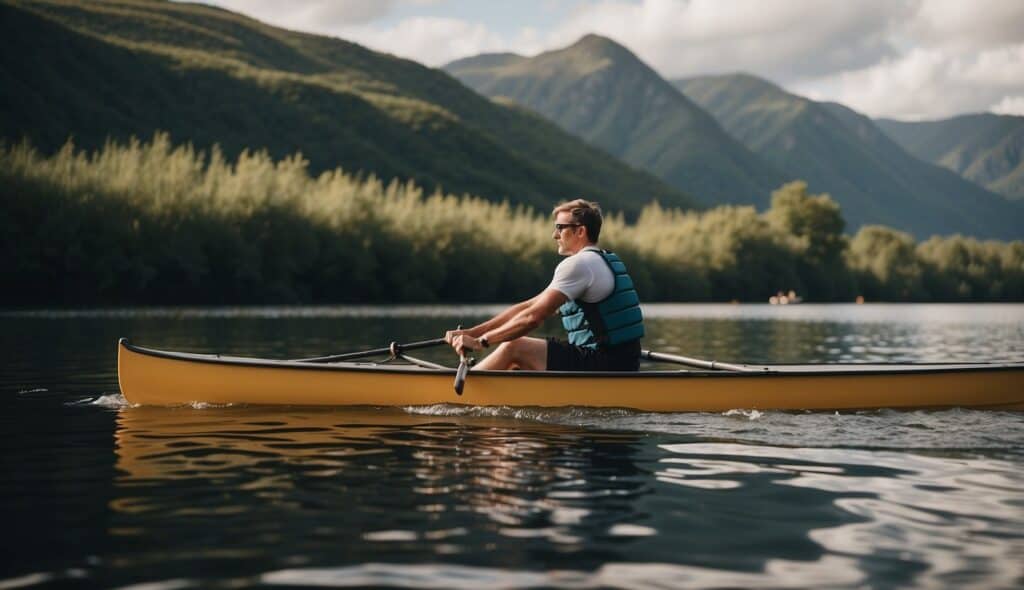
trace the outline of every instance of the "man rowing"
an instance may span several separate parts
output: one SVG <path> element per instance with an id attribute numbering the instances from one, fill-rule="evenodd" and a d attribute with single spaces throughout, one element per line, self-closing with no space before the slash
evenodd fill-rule
<path id="1" fill-rule="evenodd" d="M 559 254 L 568 257 L 556 266 L 553 279 L 546 289 L 531 299 L 513 305 L 492 318 L 467 330 L 448 331 L 444 338 L 460 354 L 497 345 L 496 349 L 475 367 L 481 370 L 631 371 L 638 370 L 644 326 L 637 293 L 623 263 L 615 254 L 601 249 L 597 245 L 602 223 L 601 210 L 597 204 L 580 199 L 559 204 L 553 211 L 555 222 L 553 237 L 557 244 Z M 546 339 L 526 336 L 556 312 L 561 314 L 568 341 L 551 338 Z"/>

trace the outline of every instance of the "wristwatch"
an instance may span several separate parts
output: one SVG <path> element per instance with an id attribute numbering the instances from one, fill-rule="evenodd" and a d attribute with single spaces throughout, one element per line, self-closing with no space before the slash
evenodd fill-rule
<path id="1" fill-rule="evenodd" d="M 489 343 L 488 339 L 484 336 L 482 336 L 482 337 L 478 339 L 478 341 L 481 345 L 484 348 L 488 348 L 490 344 Z"/>

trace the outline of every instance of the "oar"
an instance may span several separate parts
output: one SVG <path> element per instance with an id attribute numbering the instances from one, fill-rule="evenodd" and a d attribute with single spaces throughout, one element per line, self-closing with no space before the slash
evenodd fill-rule
<path id="1" fill-rule="evenodd" d="M 301 362 L 325 363 L 350 360 L 372 356 L 387 354 L 394 356 L 398 356 L 404 351 L 427 348 L 446 344 L 444 337 L 436 339 L 414 342 L 405 344 L 393 343 L 388 347 L 367 350 L 328 356 L 316 357 L 295 360 Z"/>
<path id="2" fill-rule="evenodd" d="M 451 367 L 446 366 L 416 358 L 406 354 L 402 354 L 396 357 L 424 368 L 439 370 L 450 370 Z"/>
<path id="3" fill-rule="evenodd" d="M 769 367 L 754 367 L 723 362 L 714 361 L 710 361 L 677 355 L 654 352 L 647 350 L 641 350 L 641 358 L 652 361 L 672 363 L 710 370 L 719 370 L 743 372 L 756 372 L 769 371 Z"/>
<path id="4" fill-rule="evenodd" d="M 457 369 L 454 384 L 454 389 L 457 394 L 461 396 L 462 394 L 469 367 L 469 363 L 467 358 L 464 353 L 460 353 L 460 363 Z"/>
<path id="5" fill-rule="evenodd" d="M 460 362 L 456 372 L 454 383 L 454 390 L 460 397 L 462 394 L 469 367 L 469 361 L 465 354 L 465 348 L 463 351 L 459 353 L 460 358 Z M 457 330 L 462 330 L 461 325 L 457 326 Z"/>

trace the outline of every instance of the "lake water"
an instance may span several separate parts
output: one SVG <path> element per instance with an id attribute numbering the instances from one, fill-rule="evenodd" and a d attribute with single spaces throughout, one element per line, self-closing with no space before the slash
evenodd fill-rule
<path id="1" fill-rule="evenodd" d="M 166 309 L 0 312 L 0 419 L 3 423 L 0 511 L 4 525 L 0 588 L 81 586 L 161 589 L 258 586 L 485 588 L 947 587 L 1011 588 L 1024 586 L 1024 413 L 965 411 L 820 413 L 735 411 L 700 414 L 654 414 L 619 410 L 433 407 L 403 408 L 129 407 L 117 391 L 115 341 L 121 336 L 154 348 L 295 358 L 436 337 L 457 323 L 469 324 L 497 308 L 481 306 Z M 1024 305 L 811 305 L 650 305 L 647 348 L 721 360 L 753 362 L 920 361 L 1024 361 Z M 417 356 L 452 365 L 451 350 L 436 349 Z"/>

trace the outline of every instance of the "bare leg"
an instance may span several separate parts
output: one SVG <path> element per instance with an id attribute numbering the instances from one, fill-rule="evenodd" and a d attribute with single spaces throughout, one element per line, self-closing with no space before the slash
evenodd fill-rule
<path id="1" fill-rule="evenodd" d="M 505 370 L 515 368 L 526 370 L 547 370 L 547 341 L 543 339 L 530 337 L 521 337 L 514 340 L 502 343 L 482 361 L 473 367 L 478 370 Z"/>

